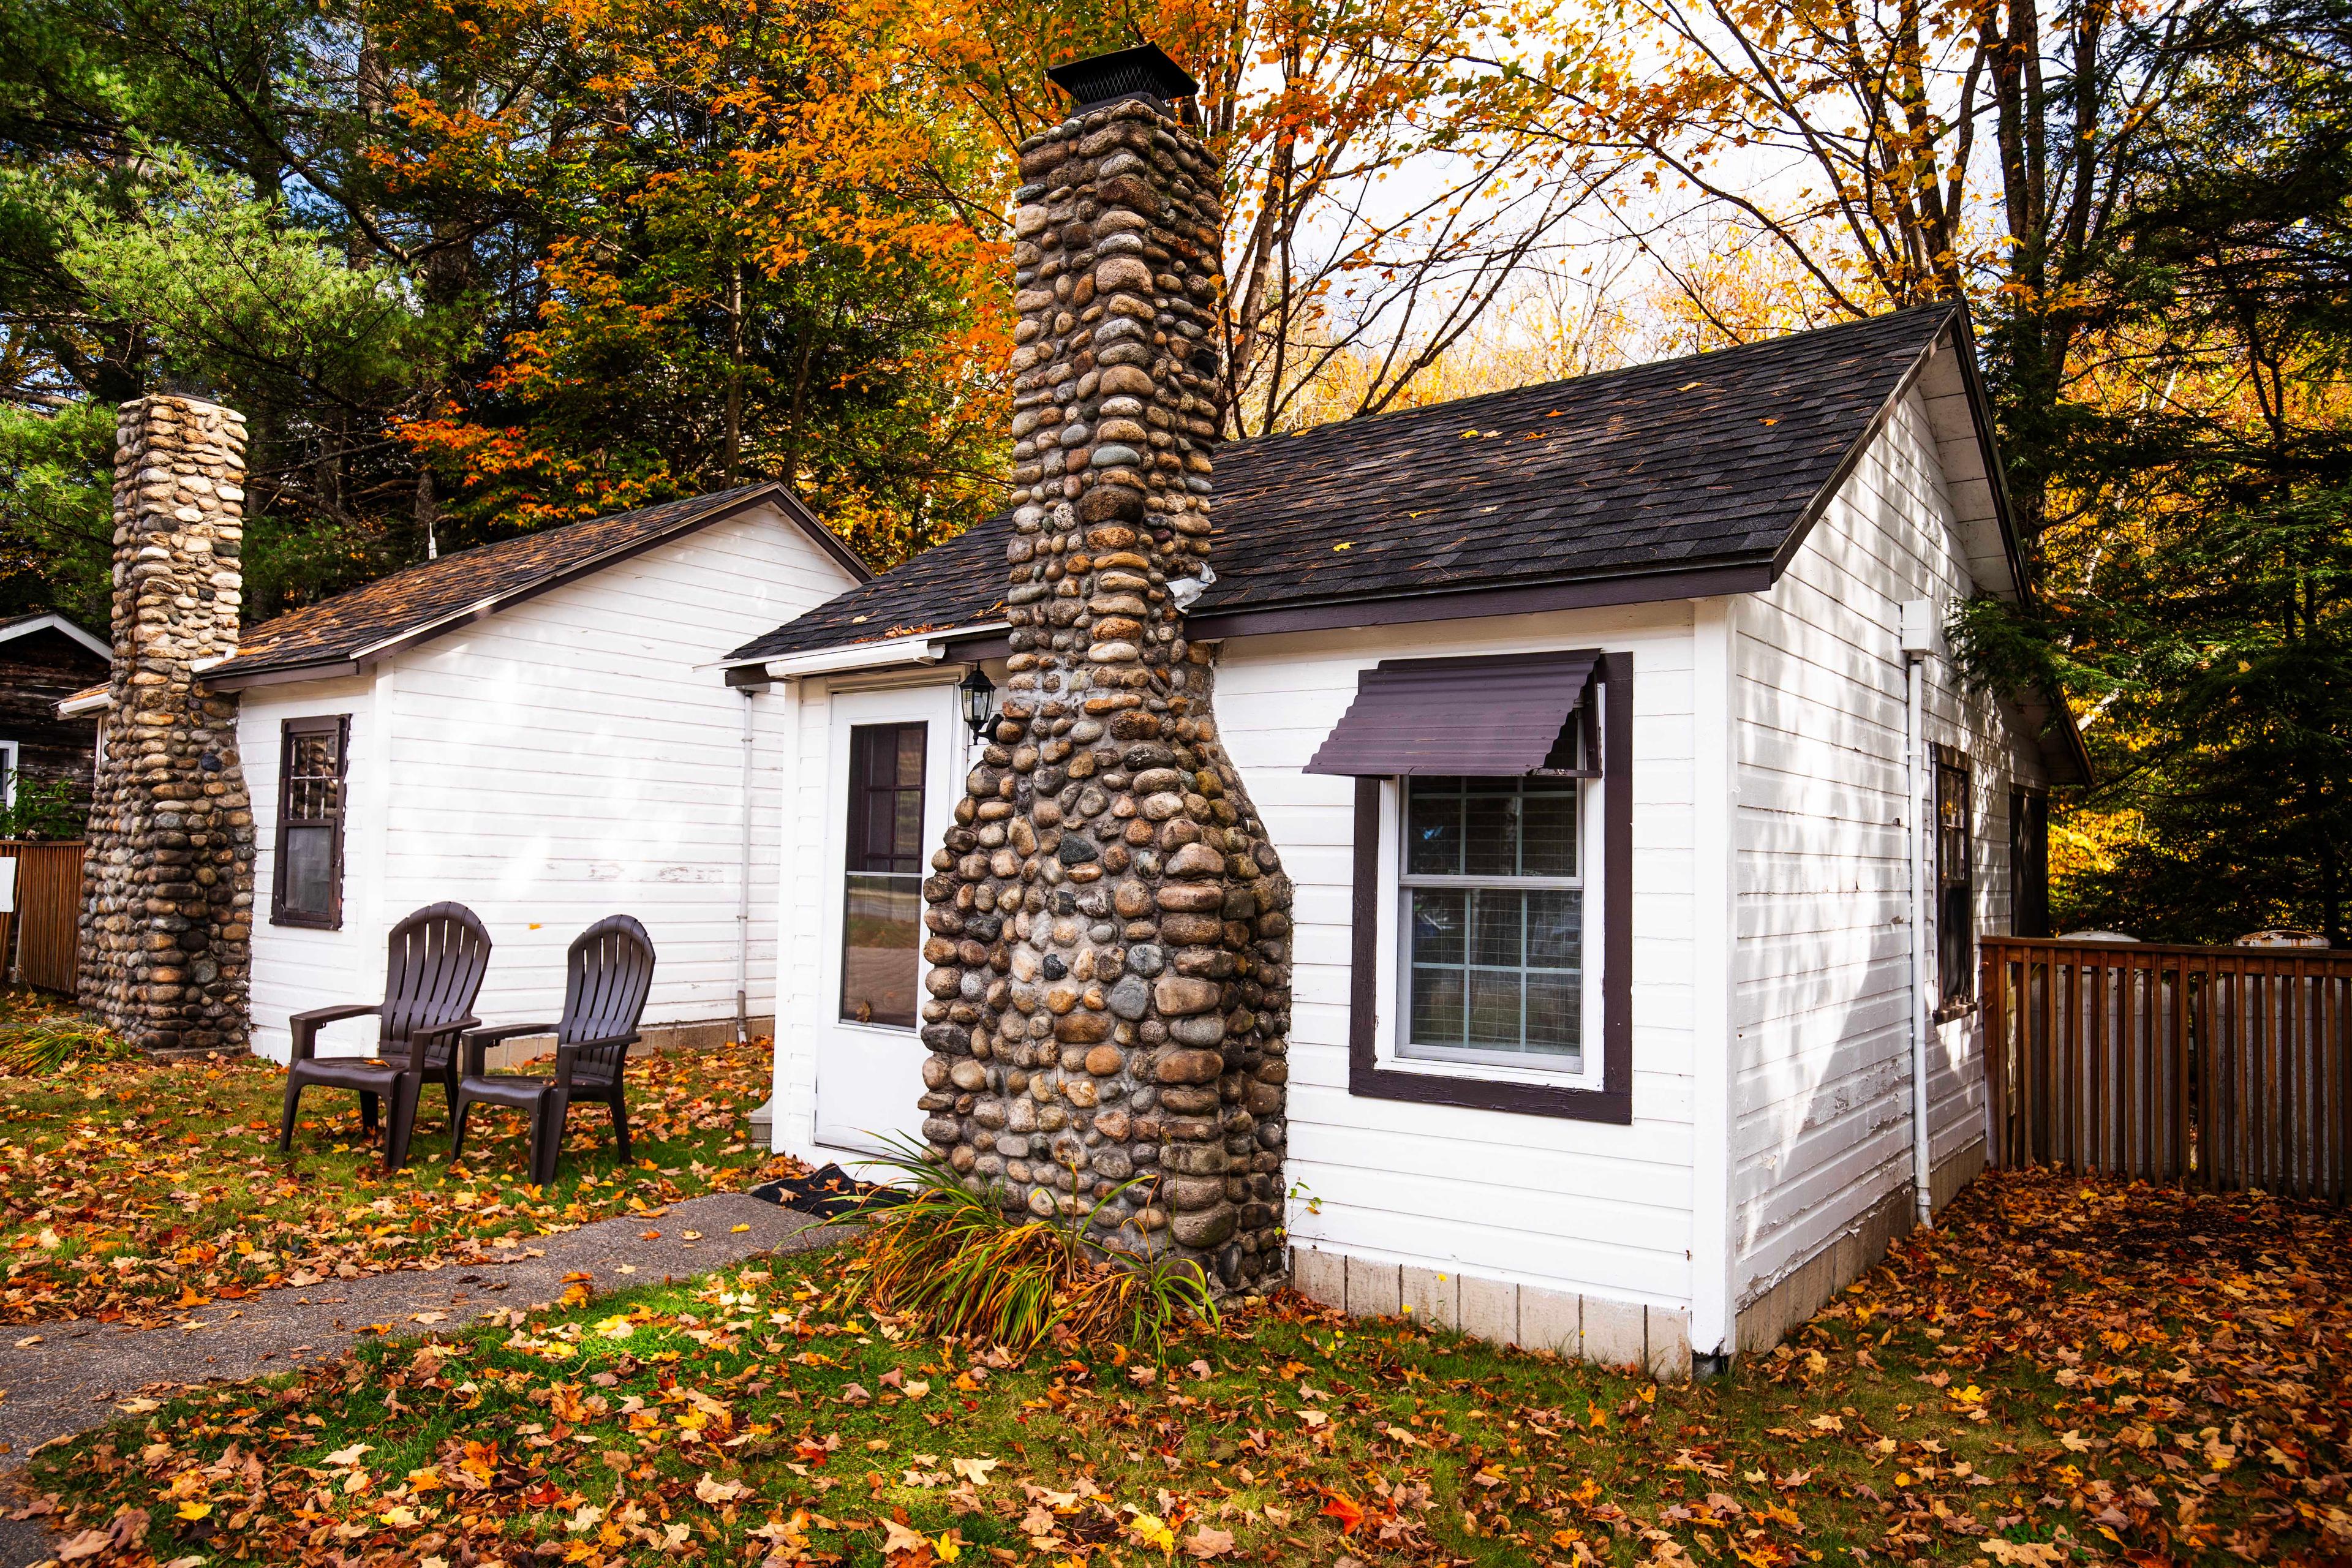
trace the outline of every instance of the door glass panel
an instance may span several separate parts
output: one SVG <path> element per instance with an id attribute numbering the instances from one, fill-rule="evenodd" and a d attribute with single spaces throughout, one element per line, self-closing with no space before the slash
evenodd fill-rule
<path id="1" fill-rule="evenodd" d="M 840 1016 L 844 1021 L 910 1028 L 917 1023 L 920 971 L 926 724 L 857 725 L 850 731 L 846 857 Z"/>

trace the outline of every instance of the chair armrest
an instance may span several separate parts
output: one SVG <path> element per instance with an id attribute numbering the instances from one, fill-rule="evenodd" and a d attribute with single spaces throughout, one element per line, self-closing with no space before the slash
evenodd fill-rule
<path id="1" fill-rule="evenodd" d="M 292 1044 L 291 1059 L 297 1061 L 309 1059 L 313 1056 L 317 1030 L 325 1024 L 350 1018 L 381 1014 L 381 1004 L 347 1004 L 312 1009 L 292 1015 L 289 1019 Z"/>
<path id="2" fill-rule="evenodd" d="M 520 1023 L 467 1029 L 462 1042 L 463 1059 L 461 1071 L 467 1076 L 480 1075 L 484 1070 L 487 1047 L 512 1038 L 553 1034 L 559 1026 L 551 1023 Z"/>
<path id="3" fill-rule="evenodd" d="M 479 1024 L 478 1018 L 469 1016 L 438 1024 L 411 1027 L 408 1068 L 420 1073 L 425 1072 L 426 1050 L 432 1041 L 445 1036 L 458 1034 Z"/>
<path id="4" fill-rule="evenodd" d="M 557 1082 L 568 1094 L 576 1057 L 584 1051 L 632 1045 L 642 1037 L 638 1031 L 632 1030 L 625 1034 L 593 1039 L 559 1043 L 557 1049 Z"/>

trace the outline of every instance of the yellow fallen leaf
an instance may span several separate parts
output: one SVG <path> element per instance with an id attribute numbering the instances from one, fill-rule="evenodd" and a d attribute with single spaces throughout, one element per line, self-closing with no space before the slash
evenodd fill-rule
<path id="1" fill-rule="evenodd" d="M 1172 1530 L 1157 1515 L 1132 1510 L 1133 1516 L 1129 1524 L 1129 1531 L 1141 1544 L 1171 1555 L 1176 1544 Z"/>

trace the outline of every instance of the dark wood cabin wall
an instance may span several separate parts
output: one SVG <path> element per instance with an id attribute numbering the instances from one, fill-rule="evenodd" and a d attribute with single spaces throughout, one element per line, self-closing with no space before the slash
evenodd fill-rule
<path id="1" fill-rule="evenodd" d="M 106 678 L 107 663 L 61 634 L 46 631 L 0 644 L 0 739 L 17 742 L 23 776 L 33 781 L 70 773 L 84 797 L 90 788 L 97 726 L 96 715 L 59 720 L 54 704 Z"/>

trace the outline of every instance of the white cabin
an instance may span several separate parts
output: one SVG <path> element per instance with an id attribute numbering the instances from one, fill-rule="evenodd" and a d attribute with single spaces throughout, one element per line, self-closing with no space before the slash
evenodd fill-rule
<path id="1" fill-rule="evenodd" d="M 1929 1186 L 1940 1204 L 1985 1163 L 1988 1113 L 1971 937 L 2034 927 L 2045 793 L 2088 769 L 2063 708 L 2042 694 L 1972 690 L 1934 633 L 1965 597 L 2022 591 L 1965 317 L 1937 308 L 1680 362 L 1226 447 L 1217 455 L 1218 581 L 1191 612 L 1190 635 L 1214 642 L 1218 727 L 1297 888 L 1286 1163 L 1294 1282 L 1355 1313 L 1412 1312 L 1489 1338 L 1683 1374 L 1702 1358 L 1769 1347 L 1914 1223 L 1914 1013 L 1924 1016 Z M 737 677 L 775 682 L 782 829 L 773 1145 L 812 1162 L 856 1157 L 922 1128 L 918 883 L 946 828 L 974 746 L 961 681 L 1004 679 L 1001 519 L 750 643 L 731 658 Z M 1433 1046 L 1406 1002 L 1405 795 L 1440 784 L 1309 771 L 1381 662 L 1560 654 L 1601 655 L 1587 688 L 1602 776 L 1571 781 L 1574 855 L 1543 888 L 1574 903 L 1578 957 L 1526 985 L 1512 1050 Z M 1924 720 L 1915 771 L 1907 700 L 1916 663 Z M 897 843 L 870 843 L 869 825 L 910 811 Z M 1925 943 L 1924 992 L 1913 984 L 1913 933 Z M 1915 877 L 1930 920 L 1912 922 Z"/>
<path id="2" fill-rule="evenodd" d="M 772 909 L 778 897 L 781 720 L 775 703 L 725 681 L 716 663 L 748 637 L 835 596 L 869 574 L 782 487 L 767 485 L 554 529 L 442 557 L 255 627 L 208 681 L 239 693 L 238 747 L 257 822 L 250 1003 L 254 1049 L 286 1060 L 291 1013 L 382 995 L 389 928 L 411 910 L 447 899 L 472 908 L 495 943 L 476 1013 L 488 1022 L 555 1018 L 563 997 L 566 947 L 586 925 L 618 911 L 643 921 L 658 953 L 645 1023 L 653 1040 L 722 1039 L 740 1023 L 765 1034 L 775 1007 Z M 373 1021 L 352 1019 L 321 1032 L 322 1055 L 372 1050 Z"/>

